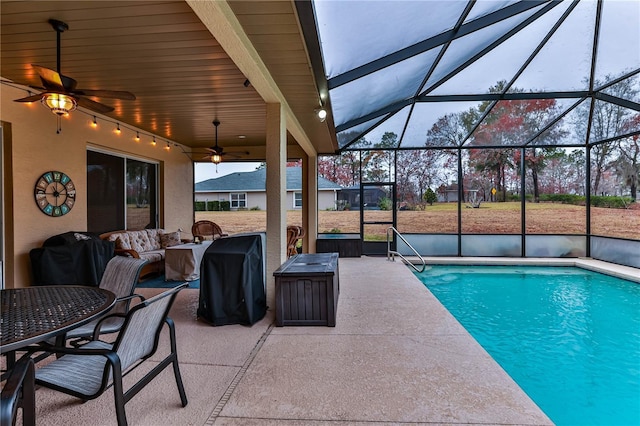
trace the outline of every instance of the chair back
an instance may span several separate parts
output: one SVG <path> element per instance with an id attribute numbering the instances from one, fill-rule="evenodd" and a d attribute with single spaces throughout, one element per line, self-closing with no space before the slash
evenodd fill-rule
<path id="1" fill-rule="evenodd" d="M 179 291 L 187 287 L 187 282 L 144 301 L 130 309 L 113 348 L 117 353 L 121 363 L 121 367 L 123 371 L 138 361 L 147 358 L 156 351 L 160 334 L 171 307 Z"/>
<path id="2" fill-rule="evenodd" d="M 14 365 L 1 391 L 0 404 L 0 425 L 15 425 L 19 408 L 22 408 L 22 425 L 29 426 L 35 425 L 35 386 L 34 382 L 35 372 L 33 360 L 27 356 L 24 356 Z"/>
<path id="3" fill-rule="evenodd" d="M 206 220 L 202 220 L 194 223 L 192 227 L 192 233 L 194 237 L 199 236 L 197 237 L 203 238 L 207 236 L 211 236 L 213 240 L 214 239 L 218 238 L 224 235 L 219 225 L 211 221 Z"/>
<path id="4" fill-rule="evenodd" d="M 122 256 L 114 256 L 108 263 L 100 283 L 99 287 L 110 291 L 114 293 L 117 299 L 127 297 L 132 295 L 138 281 L 141 270 L 148 260 Z M 131 299 L 118 302 L 109 312 L 109 314 L 118 313 L 127 313 Z"/>
<path id="5" fill-rule="evenodd" d="M 298 240 L 304 237 L 306 233 L 303 227 L 290 225 L 291 226 L 287 226 L 287 256 L 290 257 L 297 254 L 297 244 Z"/>

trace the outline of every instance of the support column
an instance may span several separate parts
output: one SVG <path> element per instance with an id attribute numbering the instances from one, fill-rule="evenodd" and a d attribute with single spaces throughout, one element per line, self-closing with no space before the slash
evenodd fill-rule
<path id="1" fill-rule="evenodd" d="M 302 161 L 302 193 L 303 197 L 302 220 L 302 224 L 307 234 L 303 240 L 303 252 L 308 253 L 316 253 L 316 246 L 318 223 L 318 176 L 317 155 L 310 156 L 304 155 Z"/>
<path id="2" fill-rule="evenodd" d="M 282 105 L 278 103 L 267 103 L 266 108 L 266 173 L 267 221 L 266 276 L 267 305 L 275 310 L 275 280 L 272 273 L 286 260 L 286 213 L 286 120 Z"/>

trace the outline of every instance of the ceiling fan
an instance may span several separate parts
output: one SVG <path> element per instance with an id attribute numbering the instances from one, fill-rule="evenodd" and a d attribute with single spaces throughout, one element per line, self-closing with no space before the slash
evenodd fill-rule
<path id="1" fill-rule="evenodd" d="M 126 91 L 96 90 L 76 88 L 77 81 L 60 73 L 60 62 L 61 51 L 60 34 L 69 28 L 67 24 L 59 20 L 49 19 L 49 23 L 57 33 L 57 71 L 39 65 L 31 64 L 39 76 L 43 87 L 29 86 L 41 91 L 41 94 L 31 95 L 14 101 L 19 102 L 30 102 L 39 101 L 57 115 L 62 116 L 74 110 L 79 106 L 98 113 L 107 113 L 113 111 L 113 107 L 97 102 L 86 97 L 93 97 L 132 100 L 136 99 L 135 95 Z"/>
<path id="2" fill-rule="evenodd" d="M 215 146 L 205 149 L 208 151 L 207 155 L 202 158 L 210 161 L 216 165 L 222 162 L 222 157 L 228 155 L 235 158 L 240 158 L 240 154 L 248 155 L 248 152 L 224 152 L 223 148 L 218 145 L 218 127 L 221 122 L 216 119 L 212 123 L 215 127 Z"/>

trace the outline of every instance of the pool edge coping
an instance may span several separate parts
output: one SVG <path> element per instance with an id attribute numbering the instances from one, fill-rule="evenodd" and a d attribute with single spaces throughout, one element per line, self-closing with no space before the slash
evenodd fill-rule
<path id="1" fill-rule="evenodd" d="M 506 258 L 484 257 L 424 257 L 425 261 L 428 265 L 486 265 L 509 266 L 513 265 L 530 266 L 563 266 L 576 267 L 613 276 L 634 282 L 640 283 L 640 269 L 585 257 L 577 258 Z M 406 257 L 411 262 L 419 262 L 418 257 Z"/>

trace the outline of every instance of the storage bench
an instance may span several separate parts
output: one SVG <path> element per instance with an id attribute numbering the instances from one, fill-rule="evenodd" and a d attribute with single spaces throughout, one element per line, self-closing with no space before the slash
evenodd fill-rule
<path id="1" fill-rule="evenodd" d="M 274 272 L 275 282 L 276 326 L 295 325 L 315 325 L 336 326 L 336 314 L 339 292 L 338 253 L 324 253 L 322 254 L 299 254 L 291 258 L 283 264 Z"/>
<path id="2" fill-rule="evenodd" d="M 325 253 L 338 252 L 340 257 L 360 257 L 362 254 L 362 243 L 360 234 L 319 234 L 316 241 L 316 251 L 319 253 Z"/>

